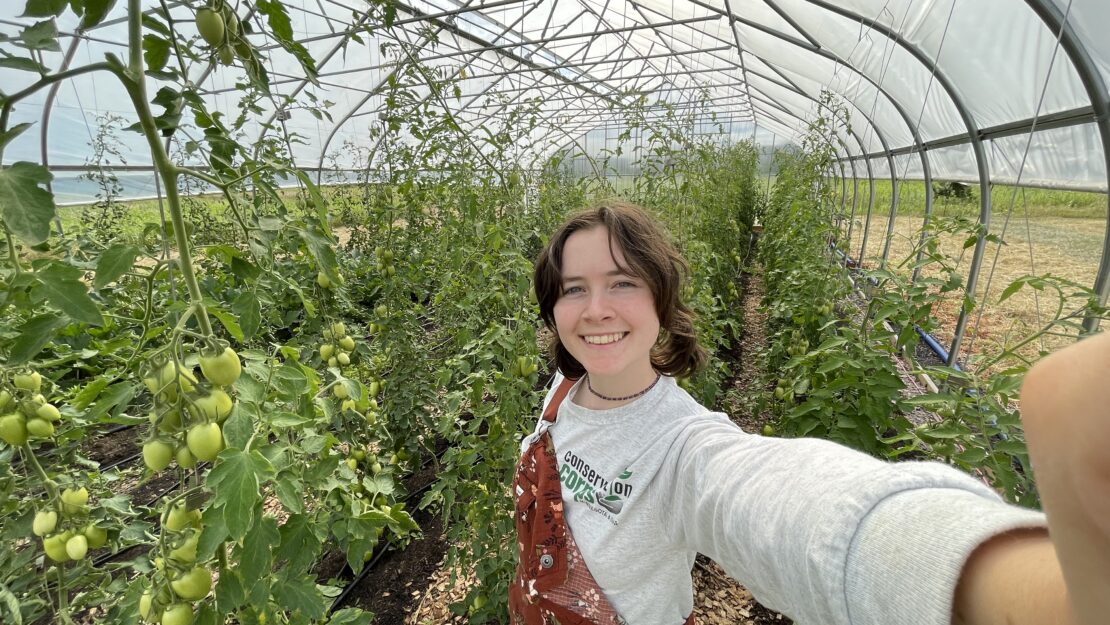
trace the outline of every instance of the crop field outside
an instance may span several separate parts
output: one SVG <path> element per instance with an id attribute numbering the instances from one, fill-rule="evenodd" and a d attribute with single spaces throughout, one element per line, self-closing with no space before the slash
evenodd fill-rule
<path id="1" fill-rule="evenodd" d="M 999 298 L 1008 285 L 1022 276 L 1052 274 L 1088 287 L 1093 286 L 1101 255 L 1107 222 L 1105 217 L 1063 216 L 1086 211 L 1093 212 L 1093 208 L 1071 208 L 1065 203 L 1052 206 L 1029 206 L 1029 211 L 1017 205 L 1008 219 L 1006 210 L 1000 205 L 992 220 L 990 232 L 1003 238 L 1004 246 L 988 243 L 975 295 L 982 308 L 971 313 L 960 361 L 966 361 L 968 353 L 997 354 L 1019 342 L 1055 317 L 1058 298 L 1052 293 L 1025 287 L 1000 304 Z M 908 211 L 896 217 L 889 257 L 891 266 L 898 267 L 910 254 L 920 234 L 922 215 Z M 974 250 L 964 247 L 966 234 L 942 234 L 939 249 L 947 256 L 957 260 L 957 269 L 966 281 Z M 957 298 L 945 298 L 935 311 L 940 327 L 936 334 L 946 348 L 950 345 L 960 310 Z M 887 214 L 872 217 L 869 229 L 865 267 L 876 267 L 881 256 L 888 223 Z M 1022 356 L 1033 360 L 1041 353 L 1053 351 L 1075 340 L 1072 334 L 1047 336 L 1018 350 Z M 938 203 L 936 214 L 941 219 L 958 215 L 977 218 L 978 202 Z M 857 218 L 850 247 L 853 256 L 858 255 L 861 242 L 862 220 Z M 1078 308 L 1081 302 L 1073 298 L 1064 312 Z M 998 363 L 998 368 L 1017 364 L 1011 361 Z M 974 357 L 968 362 L 974 367 Z"/>

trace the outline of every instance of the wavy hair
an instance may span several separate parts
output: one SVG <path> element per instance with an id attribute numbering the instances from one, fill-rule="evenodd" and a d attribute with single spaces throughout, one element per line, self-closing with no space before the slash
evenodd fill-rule
<path id="1" fill-rule="evenodd" d="M 611 256 L 614 245 L 622 251 L 628 265 L 620 269 L 643 280 L 651 290 L 661 330 L 659 339 L 651 351 L 651 363 L 657 371 L 673 376 L 684 377 L 692 375 L 704 365 L 707 355 L 703 347 L 698 344 L 694 324 L 694 313 L 681 299 L 683 287 L 689 275 L 689 266 L 662 225 L 643 208 L 620 199 L 607 199 L 570 217 L 553 235 L 536 260 L 534 274 L 534 285 L 542 319 L 553 335 L 548 347 L 551 358 L 562 373 L 571 378 L 581 378 L 586 370 L 560 342 L 556 328 L 554 308 L 561 295 L 563 251 L 570 236 L 576 232 L 602 226 L 608 230 Z"/>

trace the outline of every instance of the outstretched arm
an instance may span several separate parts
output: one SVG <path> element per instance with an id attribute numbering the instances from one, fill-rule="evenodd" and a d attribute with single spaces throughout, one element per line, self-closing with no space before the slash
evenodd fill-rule
<path id="1" fill-rule="evenodd" d="M 1110 332 L 1081 341 L 1041 360 L 1027 375 L 1021 394 L 1022 416 L 1036 479 L 1049 526 L 1048 533 L 1032 531 L 1001 535 L 981 546 L 967 563 L 957 591 L 954 622 L 960 625 L 1004 623 L 1071 623 L 1090 625 L 1106 623 L 1110 612 Z"/>

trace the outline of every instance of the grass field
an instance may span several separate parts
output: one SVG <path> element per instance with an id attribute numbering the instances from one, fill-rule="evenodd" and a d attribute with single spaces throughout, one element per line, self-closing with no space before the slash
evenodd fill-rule
<path id="1" fill-rule="evenodd" d="M 1059 299 L 1054 292 L 1041 292 L 1025 287 L 1004 302 L 998 303 L 1003 290 L 1015 280 L 1026 275 L 1054 274 L 1088 287 L 1093 286 L 1101 256 L 1106 226 L 1106 218 L 1090 218 L 1049 216 L 1011 217 L 1007 225 L 1004 214 L 992 221 L 991 233 L 1003 236 L 1004 246 L 988 243 L 976 292 L 980 308 L 971 315 L 961 357 L 967 356 L 968 350 L 982 357 L 989 357 L 1022 340 L 1056 316 Z M 901 214 L 895 221 L 888 266 L 897 266 L 910 254 L 922 223 L 922 216 Z M 950 257 L 959 259 L 957 269 L 965 280 L 972 261 L 973 248 L 962 248 L 966 235 L 941 235 L 940 250 Z M 946 347 L 950 345 L 959 313 L 959 302 L 953 298 L 943 302 L 935 314 L 942 328 L 935 333 Z M 885 218 L 871 220 L 865 266 L 876 266 L 881 253 L 888 222 Z M 1028 358 L 1036 358 L 1042 351 L 1052 351 L 1074 340 L 1074 336 L 1048 336 L 1025 347 L 1019 353 Z M 859 252 L 861 226 L 857 224 L 851 245 L 853 256 Z M 1065 312 L 1077 308 L 1081 302 L 1073 297 L 1065 306 Z"/>

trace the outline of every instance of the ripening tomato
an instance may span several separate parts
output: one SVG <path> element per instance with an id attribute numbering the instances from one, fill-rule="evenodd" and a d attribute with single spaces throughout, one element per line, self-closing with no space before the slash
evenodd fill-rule
<path id="1" fill-rule="evenodd" d="M 13 377 L 13 381 L 16 387 L 25 390 L 35 393 L 39 392 L 41 385 L 41 376 L 37 371 L 33 371 L 28 374 L 17 374 Z"/>
<path id="2" fill-rule="evenodd" d="M 210 394 L 203 397 L 197 398 L 194 402 L 195 407 L 200 413 L 200 417 L 206 421 L 221 421 L 227 417 L 231 412 L 233 408 L 233 401 L 227 393 L 219 389 L 213 389 Z"/>
<path id="3" fill-rule="evenodd" d="M 84 511 L 84 507 L 88 501 L 89 493 L 85 487 L 81 487 L 77 489 L 65 488 L 61 494 L 62 506 L 62 512 L 66 515 L 73 515 Z"/>
<path id="4" fill-rule="evenodd" d="M 188 449 L 197 459 L 208 462 L 213 461 L 224 447 L 222 432 L 219 425 L 215 423 L 205 423 L 193 426 L 189 431 L 186 438 Z"/>
<path id="5" fill-rule="evenodd" d="M 28 431 L 26 425 L 26 420 L 22 414 L 16 413 L 12 413 L 0 418 L 0 438 L 10 445 L 15 446 L 22 445 L 27 442 L 28 436 Z"/>
<path id="6" fill-rule="evenodd" d="M 33 522 L 33 533 L 37 536 L 41 537 L 51 533 L 56 529 L 58 518 L 57 512 L 53 510 L 42 510 L 36 513 Z"/>
<path id="7" fill-rule="evenodd" d="M 160 440 L 155 439 L 147 442 L 143 445 L 142 451 L 144 462 L 151 471 L 156 473 L 163 470 L 168 467 L 173 457 L 173 448 L 170 443 Z"/>
<path id="8" fill-rule="evenodd" d="M 88 547 L 91 549 L 98 549 L 104 546 L 107 542 L 107 530 L 94 524 L 89 524 L 84 528 L 83 533 L 88 541 Z"/>
<path id="9" fill-rule="evenodd" d="M 201 599 L 208 595 L 212 584 L 212 577 L 208 569 L 202 566 L 196 566 L 190 571 L 171 581 L 171 586 L 177 596 L 188 601 L 193 601 Z"/>
<path id="10" fill-rule="evenodd" d="M 179 603 L 168 606 L 163 612 L 161 616 L 161 625 L 192 625 L 194 617 L 192 606 L 184 603 Z"/>
<path id="11" fill-rule="evenodd" d="M 200 367 L 206 379 L 219 386 L 232 386 L 240 376 L 242 371 L 241 363 L 237 354 L 231 347 L 227 347 L 216 356 L 200 356 Z"/>
<path id="12" fill-rule="evenodd" d="M 87 553 L 89 547 L 87 538 L 82 534 L 77 534 L 66 541 L 65 549 L 68 556 L 74 560 L 80 560 L 84 558 Z"/>
<path id="13" fill-rule="evenodd" d="M 180 531 L 190 526 L 199 529 L 202 516 L 200 510 L 188 510 L 184 503 L 179 503 L 172 508 L 168 514 L 165 523 L 165 527 L 172 531 Z"/>
<path id="14" fill-rule="evenodd" d="M 219 12 L 209 7 L 203 7 L 197 11 L 196 18 L 196 26 L 199 33 L 208 45 L 212 47 L 219 47 L 223 42 L 225 34 L 225 24 L 223 19 Z"/>

